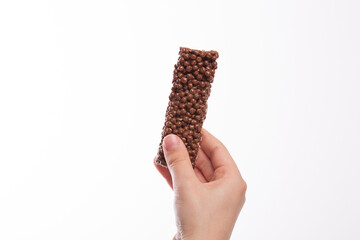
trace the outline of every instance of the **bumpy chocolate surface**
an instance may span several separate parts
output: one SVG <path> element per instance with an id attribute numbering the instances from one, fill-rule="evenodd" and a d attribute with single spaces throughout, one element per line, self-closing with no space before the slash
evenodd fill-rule
<path id="1" fill-rule="evenodd" d="M 206 117 L 207 105 L 207 101 L 210 95 L 211 89 L 211 84 L 214 80 L 215 70 L 217 66 L 218 51 L 203 51 L 186 48 L 180 48 L 178 61 L 175 67 L 173 75 L 173 85 L 171 93 L 169 97 L 169 102 L 166 113 L 166 118 L 162 133 L 161 140 L 156 160 L 157 164 L 166 167 L 166 163 L 162 147 L 162 143 L 165 136 L 169 134 L 175 134 L 181 138 L 187 148 L 192 165 L 195 167 L 197 155 L 199 148 L 199 144 L 201 140 L 201 131 L 203 123 Z"/>

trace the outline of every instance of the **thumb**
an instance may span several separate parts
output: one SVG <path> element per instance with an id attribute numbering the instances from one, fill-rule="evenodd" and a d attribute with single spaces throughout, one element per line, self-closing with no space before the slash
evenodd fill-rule
<path id="1" fill-rule="evenodd" d="M 180 138 L 174 134 L 170 134 L 165 137 L 163 141 L 163 146 L 164 154 L 169 170 L 171 174 L 174 185 L 175 186 L 182 182 L 191 182 L 197 179 L 196 178 L 186 147 Z"/>

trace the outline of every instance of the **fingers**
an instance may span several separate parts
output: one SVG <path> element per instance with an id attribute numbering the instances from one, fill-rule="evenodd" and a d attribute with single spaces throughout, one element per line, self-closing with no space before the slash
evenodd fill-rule
<path id="1" fill-rule="evenodd" d="M 154 161 L 154 164 L 159 173 L 163 176 L 171 188 L 173 188 L 172 179 L 170 173 L 168 169 L 162 166 L 158 165 L 155 163 L 156 159 L 156 158 L 155 156 L 153 163 Z"/>
<path id="2" fill-rule="evenodd" d="M 214 172 L 214 169 L 210 160 L 200 147 L 198 153 L 198 157 L 196 161 L 196 168 L 200 170 L 202 174 L 208 182 L 212 180 Z"/>
<path id="3" fill-rule="evenodd" d="M 156 163 L 156 156 L 153 162 L 155 167 L 158 171 L 165 179 L 171 188 L 172 190 L 173 188 L 173 187 L 171 175 L 168 169 L 169 168 L 166 168 L 157 164 Z M 201 183 L 203 183 L 210 182 L 204 176 L 201 170 L 196 167 L 194 170 L 196 176 Z"/>
<path id="4" fill-rule="evenodd" d="M 200 182 L 204 183 L 208 182 L 212 180 L 214 175 L 214 169 L 210 160 L 207 156 L 203 151 L 202 149 L 199 149 L 198 156 L 196 163 L 196 167 L 194 170 L 196 176 Z M 168 168 L 155 164 L 156 158 L 155 156 L 154 163 L 154 164 L 159 173 L 163 176 L 171 188 L 173 189 L 173 187 L 172 178 Z"/>
<path id="5" fill-rule="evenodd" d="M 212 135 L 206 130 L 202 128 L 202 139 L 200 144 L 201 148 L 211 161 L 212 164 L 214 169 L 221 168 L 219 167 L 224 167 L 227 169 L 237 169 L 236 165 L 230 154 L 224 145 L 216 138 Z"/>
<path id="6" fill-rule="evenodd" d="M 169 170 L 171 174 L 173 184 L 174 188 L 180 184 L 193 183 L 197 180 L 186 148 L 184 144 L 180 138 L 173 134 L 170 134 L 165 137 L 163 141 L 163 146 L 164 154 L 167 164 Z"/>
<path id="7" fill-rule="evenodd" d="M 238 172 L 237 167 L 231 156 L 224 145 L 217 139 L 203 128 L 202 133 L 202 140 L 201 142 L 195 169 L 193 169 L 185 146 L 179 137 L 172 134 L 165 137 L 163 144 L 165 158 L 168 165 L 168 169 L 161 166 L 155 165 L 160 174 L 165 178 L 172 189 L 175 182 L 190 182 L 197 178 L 201 183 L 209 182 L 221 178 L 226 172 L 234 170 Z"/>

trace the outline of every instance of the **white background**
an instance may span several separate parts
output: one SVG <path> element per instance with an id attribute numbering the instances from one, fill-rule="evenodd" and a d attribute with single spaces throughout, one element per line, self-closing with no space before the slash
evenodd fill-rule
<path id="1" fill-rule="evenodd" d="M 248 184 L 247 200 L 234 230 L 232 239 L 360 239 L 360 30 L 360 2 L 343 0 L 223 1 L 28 1 L 0 0 L 0 240 L 25 239 L 171 239 L 175 232 L 172 191 L 151 164 L 157 150 L 171 86 L 173 66 L 176 62 L 179 46 L 219 51 L 220 57 L 209 105 L 208 115 L 204 126 L 227 145 Z"/>

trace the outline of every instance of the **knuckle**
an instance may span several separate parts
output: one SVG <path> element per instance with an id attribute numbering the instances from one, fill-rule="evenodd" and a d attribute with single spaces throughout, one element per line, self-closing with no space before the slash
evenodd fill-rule
<path id="1" fill-rule="evenodd" d="M 211 155 L 213 155 L 221 150 L 221 146 L 222 147 L 220 143 L 218 143 L 214 145 L 211 150 Z"/>
<path id="2" fill-rule="evenodd" d="M 174 168 L 184 163 L 187 159 L 178 155 L 175 155 L 170 158 L 169 159 L 167 163 L 170 168 Z M 189 159 L 188 161 L 190 161 Z"/>
<path id="3" fill-rule="evenodd" d="M 180 161 L 181 163 L 181 159 L 173 158 L 175 159 L 169 159 L 168 163 L 167 163 L 170 168 L 172 168 L 176 167 L 179 163 Z"/>
<path id="4" fill-rule="evenodd" d="M 215 156 L 215 155 L 220 153 L 224 153 L 228 152 L 227 148 L 226 147 L 223 143 L 219 141 L 220 142 L 215 143 L 211 148 L 209 153 L 211 158 L 212 157 Z"/>
<path id="5" fill-rule="evenodd" d="M 233 185 L 235 189 L 236 194 L 239 198 L 243 198 L 244 197 L 247 190 L 247 183 L 241 178 L 237 178 L 234 183 Z"/>
<path id="6" fill-rule="evenodd" d="M 243 180 L 241 181 L 241 185 L 240 189 L 241 187 L 241 191 L 244 195 L 246 193 L 247 189 L 247 184 L 245 180 Z"/>
<path id="7" fill-rule="evenodd" d="M 239 182 L 239 184 L 237 192 L 237 196 L 238 204 L 242 206 L 245 202 L 246 198 L 247 184 L 242 178 Z"/>

